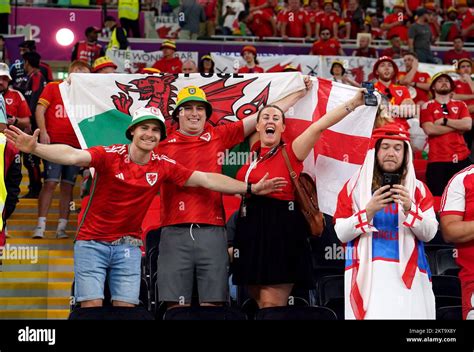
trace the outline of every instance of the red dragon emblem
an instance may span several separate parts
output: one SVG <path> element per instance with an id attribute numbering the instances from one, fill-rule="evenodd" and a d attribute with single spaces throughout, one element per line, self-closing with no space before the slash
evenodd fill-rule
<path id="1" fill-rule="evenodd" d="M 173 83 L 177 80 L 177 76 L 173 75 L 164 75 L 162 76 L 147 76 L 143 78 L 135 79 L 125 84 L 116 81 L 116 85 L 121 91 L 116 95 L 112 95 L 111 98 L 116 109 L 126 114 L 130 115 L 130 109 L 134 102 L 133 94 L 138 93 L 138 100 L 147 101 L 145 106 L 159 108 L 167 120 L 171 120 L 171 115 L 174 107 L 178 89 Z M 221 124 L 226 122 L 225 117 L 230 116 L 235 116 L 240 120 L 258 111 L 261 106 L 266 105 L 269 97 L 270 84 L 267 85 L 252 101 L 241 106 L 234 112 L 233 105 L 244 96 L 243 90 L 258 78 L 247 79 L 233 84 L 225 85 L 230 76 L 227 76 L 211 83 L 201 86 L 206 94 L 207 99 L 213 108 L 213 113 L 209 121 L 213 125 Z"/>

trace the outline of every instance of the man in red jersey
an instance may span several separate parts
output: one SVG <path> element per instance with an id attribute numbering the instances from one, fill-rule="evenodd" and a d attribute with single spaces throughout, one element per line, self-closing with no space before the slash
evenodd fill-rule
<path id="1" fill-rule="evenodd" d="M 31 137 L 14 126 L 5 131 L 8 140 L 23 152 L 32 153 L 42 158 L 61 165 L 72 165 L 96 168 L 89 201 L 82 214 L 74 248 L 74 264 L 76 301 L 81 303 L 81 307 L 95 307 L 102 306 L 104 295 L 104 283 L 108 276 L 113 305 L 131 307 L 139 303 L 141 251 L 141 225 L 149 206 L 163 182 L 168 182 L 190 187 L 204 187 L 218 192 L 266 194 L 275 189 L 281 190 L 286 183 L 280 177 L 267 181 L 265 176 L 256 184 L 247 184 L 222 175 L 189 170 L 164 155 L 158 155 L 153 152 L 159 141 L 166 137 L 164 117 L 157 108 L 139 108 L 134 112 L 132 120 L 126 132 L 127 138 L 131 140 L 131 144 L 112 145 L 107 147 L 97 146 L 83 151 L 64 144 L 43 144 L 36 142 L 40 132 L 38 128 Z"/>
<path id="2" fill-rule="evenodd" d="M 413 117 L 411 114 L 407 113 L 413 110 L 410 105 L 414 105 L 414 103 L 407 88 L 393 83 L 397 77 L 398 71 L 398 67 L 394 61 L 389 57 L 383 56 L 376 61 L 373 68 L 373 75 L 379 80 L 374 84 L 375 89 L 386 96 L 389 102 L 391 115 L 395 120 L 395 122 L 408 131 L 410 126 L 407 122 L 407 118 Z"/>
<path id="3" fill-rule="evenodd" d="M 70 203 L 72 199 L 72 193 L 76 178 L 80 168 L 74 165 L 61 165 L 44 160 L 44 184 L 39 195 L 38 206 L 38 224 L 33 234 L 33 238 L 43 238 L 46 227 L 46 219 L 51 202 L 53 193 L 60 181 L 60 195 L 59 218 L 56 233 L 56 237 L 59 239 L 67 238 L 66 229 L 69 215 Z M 65 110 L 59 87 L 60 82 L 50 82 L 44 89 L 39 99 L 35 114 L 38 127 L 40 130 L 40 142 L 44 144 L 65 144 L 77 148 L 81 148 Z M 69 74 L 74 73 L 89 73 L 90 70 L 86 62 L 77 60 L 72 63 L 69 68 Z"/>
<path id="4" fill-rule="evenodd" d="M 471 118 L 474 118 L 474 82 L 471 77 L 472 73 L 472 61 L 469 59 L 461 59 L 457 61 L 456 68 L 457 72 L 459 75 L 460 79 L 455 81 L 454 99 L 464 101 L 468 108 Z M 469 149 L 471 149 L 473 137 L 473 132 L 472 130 L 464 134 L 464 136 Z"/>
<path id="5" fill-rule="evenodd" d="M 31 113 L 27 103 L 22 93 L 8 86 L 12 80 L 8 66 L 4 63 L 0 63 L 0 94 L 2 94 L 5 101 L 8 125 L 14 125 L 22 129 L 26 128 L 30 126 L 30 119 Z"/>
<path id="6" fill-rule="evenodd" d="M 470 152 L 463 137 L 463 133 L 471 130 L 472 126 L 472 119 L 465 103 L 451 98 L 455 85 L 452 79 L 448 74 L 441 72 L 433 77 L 431 85 L 431 91 L 434 99 L 429 101 L 422 107 L 420 121 L 421 126 L 428 137 L 429 150 L 428 157 L 428 164 L 426 174 L 428 186 L 434 196 L 441 196 L 445 187 L 452 176 L 472 163 L 469 158 Z"/>
<path id="7" fill-rule="evenodd" d="M 176 45 L 174 41 L 170 40 L 165 40 L 161 45 L 160 49 L 163 53 L 163 57 L 159 60 L 154 63 L 152 67 L 159 70 L 164 73 L 177 74 L 182 72 L 182 63 L 179 58 L 174 56 L 176 49 Z"/>
<path id="8" fill-rule="evenodd" d="M 404 64 L 405 62 L 406 72 L 399 72 L 398 77 L 399 83 L 407 87 L 413 87 L 416 91 L 416 95 L 414 98 L 415 104 L 422 105 L 429 100 L 429 89 L 431 80 L 431 76 L 427 73 L 418 71 L 418 67 L 419 63 L 417 56 L 414 52 L 408 52 L 403 55 Z"/>
<path id="9" fill-rule="evenodd" d="M 461 281 L 462 297 L 462 305 L 463 319 L 470 320 L 474 320 L 474 216 L 474 202 L 472 201 L 474 194 L 474 166 L 469 166 L 454 176 L 449 182 L 443 194 L 441 205 L 440 218 L 441 227 L 443 236 L 446 241 L 454 243 L 456 248 L 456 261 L 461 269 L 459 275 Z"/>
<path id="10" fill-rule="evenodd" d="M 310 51 L 309 55 L 331 55 L 335 56 L 337 55 L 344 56 L 345 54 L 340 44 L 339 40 L 335 37 L 331 37 L 331 31 L 327 28 L 323 28 L 320 33 L 320 39 L 314 42 Z"/>
<path id="11" fill-rule="evenodd" d="M 221 194 L 216 192 L 206 192 L 200 189 L 186 189 L 181 186 L 168 183 L 163 183 L 160 194 L 162 202 L 166 207 L 161 207 L 161 214 L 160 218 L 162 227 L 158 264 L 158 284 L 159 300 L 168 302 L 168 308 L 177 305 L 190 305 L 194 278 L 196 274 L 198 288 L 199 300 L 202 305 L 219 305 L 228 300 L 228 258 L 224 210 Z M 172 115 L 174 120 L 179 122 L 178 129 L 159 145 L 159 150 L 188 168 L 209 172 L 222 172 L 222 154 L 241 142 L 255 131 L 257 113 L 237 122 L 225 124 L 213 127 L 206 123 L 212 113 L 212 106 L 208 103 L 205 93 L 198 87 L 190 86 L 182 89 L 178 92 L 176 107 Z M 286 112 L 295 102 L 305 94 L 305 89 L 286 97 L 275 103 Z M 306 80 L 307 88 L 311 81 Z"/>

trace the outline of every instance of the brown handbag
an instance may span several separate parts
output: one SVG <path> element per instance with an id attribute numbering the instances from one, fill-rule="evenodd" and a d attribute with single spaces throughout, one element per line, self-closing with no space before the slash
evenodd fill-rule
<path id="1" fill-rule="evenodd" d="M 295 200 L 304 216 L 310 228 L 310 231 L 313 236 L 321 236 L 325 225 L 325 220 L 323 215 L 319 209 L 315 182 L 309 174 L 302 172 L 299 177 L 294 171 L 292 167 L 285 147 L 283 147 L 282 152 L 294 186 L 295 188 Z"/>

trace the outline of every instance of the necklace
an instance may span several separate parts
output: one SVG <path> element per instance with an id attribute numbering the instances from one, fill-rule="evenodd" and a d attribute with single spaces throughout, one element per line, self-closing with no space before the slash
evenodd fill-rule
<path id="1" fill-rule="evenodd" d="M 195 134 L 192 134 L 184 131 L 180 129 L 177 130 L 182 134 L 186 136 L 197 136 L 201 134 L 203 132 L 199 132 Z"/>

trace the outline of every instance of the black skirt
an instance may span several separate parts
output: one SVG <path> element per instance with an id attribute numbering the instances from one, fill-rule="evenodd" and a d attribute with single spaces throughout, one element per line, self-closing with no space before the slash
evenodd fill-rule
<path id="1" fill-rule="evenodd" d="M 237 221 L 236 235 L 234 240 L 233 279 L 234 284 L 241 285 L 269 285 L 293 283 L 302 288 L 313 288 L 311 257 L 309 242 L 309 227 L 303 215 L 294 202 L 284 201 L 266 197 L 253 196 L 246 201 L 246 217 L 239 217 Z"/>

